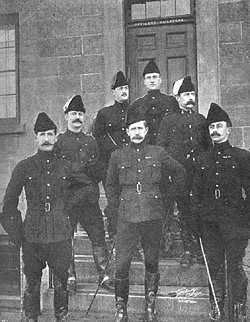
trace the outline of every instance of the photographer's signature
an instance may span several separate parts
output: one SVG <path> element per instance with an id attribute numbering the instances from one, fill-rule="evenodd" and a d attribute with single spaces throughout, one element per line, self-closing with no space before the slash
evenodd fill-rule
<path id="1" fill-rule="evenodd" d="M 170 293 L 172 297 L 178 298 L 178 302 L 191 303 L 197 303 L 197 301 L 195 299 L 199 297 L 204 297 L 205 294 L 199 289 L 201 289 L 200 287 L 196 287 L 192 288 L 183 287 L 179 289 L 176 292 Z"/>

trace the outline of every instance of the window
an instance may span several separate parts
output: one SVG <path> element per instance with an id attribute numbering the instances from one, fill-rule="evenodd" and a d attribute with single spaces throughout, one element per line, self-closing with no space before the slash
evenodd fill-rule
<path id="1" fill-rule="evenodd" d="M 192 4 L 193 0 L 128 0 L 128 9 L 130 13 L 129 21 L 134 21 L 139 20 L 160 19 L 164 19 L 172 17 L 189 16 L 192 14 Z"/>
<path id="2" fill-rule="evenodd" d="M 0 124 L 14 124 L 18 123 L 19 119 L 19 90 L 18 67 L 18 14 L 10 14 L 2 15 L 1 13 L 0 18 Z"/>

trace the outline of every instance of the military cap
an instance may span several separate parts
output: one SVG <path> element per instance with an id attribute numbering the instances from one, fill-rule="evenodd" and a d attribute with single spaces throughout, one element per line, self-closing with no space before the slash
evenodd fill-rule
<path id="1" fill-rule="evenodd" d="M 85 113 L 86 111 L 86 110 L 83 103 L 82 99 L 80 95 L 75 95 L 69 99 L 63 107 L 63 109 L 65 114 L 71 111 L 76 111 Z"/>
<path id="2" fill-rule="evenodd" d="M 187 77 L 180 79 L 174 82 L 173 87 L 173 93 L 175 96 L 185 92 L 190 92 L 195 91 L 194 85 L 191 80 L 191 78 L 192 77 L 188 76 Z"/>
<path id="3" fill-rule="evenodd" d="M 56 125 L 49 117 L 45 112 L 40 112 L 38 116 L 35 123 L 34 128 L 35 133 L 48 131 L 54 129 L 56 133 L 57 130 L 57 126 Z"/>
<path id="4" fill-rule="evenodd" d="M 156 73 L 160 74 L 160 71 L 157 65 L 154 60 L 150 60 L 145 67 L 143 71 L 143 76 L 144 78 L 146 74 L 152 73 Z"/>
<path id="5" fill-rule="evenodd" d="M 118 71 L 112 78 L 110 86 L 113 90 L 118 87 L 128 85 L 128 81 L 124 75 L 122 71 Z"/>
<path id="6" fill-rule="evenodd" d="M 228 122 L 231 128 L 232 124 L 232 123 L 230 119 L 228 114 L 218 105 L 215 103 L 211 103 L 210 105 L 210 109 L 209 109 L 206 122 L 207 124 L 208 125 L 212 123 L 223 121 Z"/>
<path id="7" fill-rule="evenodd" d="M 144 112 L 140 109 L 132 106 L 128 108 L 127 114 L 126 127 L 128 128 L 131 124 L 142 121 L 146 121 L 146 116 Z"/>

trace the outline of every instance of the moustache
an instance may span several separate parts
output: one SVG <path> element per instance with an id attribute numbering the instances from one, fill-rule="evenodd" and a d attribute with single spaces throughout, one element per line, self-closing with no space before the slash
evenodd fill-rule
<path id="1" fill-rule="evenodd" d="M 187 102 L 186 105 L 190 105 L 190 104 L 194 106 L 195 104 L 195 102 L 191 100 Z"/>
<path id="2" fill-rule="evenodd" d="M 213 132 L 211 135 L 211 137 L 220 137 L 220 134 L 216 132 Z"/>
<path id="3" fill-rule="evenodd" d="M 143 137 L 139 135 L 136 135 L 132 138 L 135 139 L 143 139 Z"/>
<path id="4" fill-rule="evenodd" d="M 127 93 L 122 93 L 121 97 L 122 96 L 127 96 Z"/>
<path id="5" fill-rule="evenodd" d="M 82 121 L 80 119 L 76 119 L 72 122 L 75 123 L 81 123 L 82 125 Z"/>
<path id="6" fill-rule="evenodd" d="M 47 141 L 43 143 L 42 146 L 51 146 L 54 145 L 49 142 Z"/>

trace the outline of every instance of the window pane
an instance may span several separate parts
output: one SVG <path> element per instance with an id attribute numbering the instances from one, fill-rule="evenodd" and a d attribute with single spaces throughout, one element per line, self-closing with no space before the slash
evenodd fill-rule
<path id="1" fill-rule="evenodd" d="M 145 4 L 132 4 L 131 9 L 131 16 L 132 20 L 145 19 L 146 16 L 145 11 Z"/>
<path id="2" fill-rule="evenodd" d="M 15 72 L 3 72 L 5 73 L 0 73 L 0 95 L 5 95 L 16 94 L 16 81 Z"/>
<path id="3" fill-rule="evenodd" d="M 160 13 L 161 5 L 160 7 L 160 2 L 159 0 L 157 1 L 147 1 L 146 4 L 146 18 L 155 18 L 160 17 Z"/>
<path id="4" fill-rule="evenodd" d="M 8 29 L 4 30 L 0 30 L 0 48 L 10 47 L 14 47 L 15 45 L 15 33 L 14 29 Z"/>
<path id="5" fill-rule="evenodd" d="M 162 17 L 166 17 L 175 16 L 175 0 L 162 0 L 161 15 Z"/>
<path id="6" fill-rule="evenodd" d="M 176 15 L 184 15 L 192 13 L 190 11 L 190 0 L 176 0 Z"/>
<path id="7" fill-rule="evenodd" d="M 0 118 L 12 118 L 16 117 L 16 96 L 14 95 L 12 96 L 0 96 Z"/>
<path id="8" fill-rule="evenodd" d="M 13 70 L 15 70 L 15 48 L 9 48 L 5 49 L 0 49 L 0 71 Z"/>

